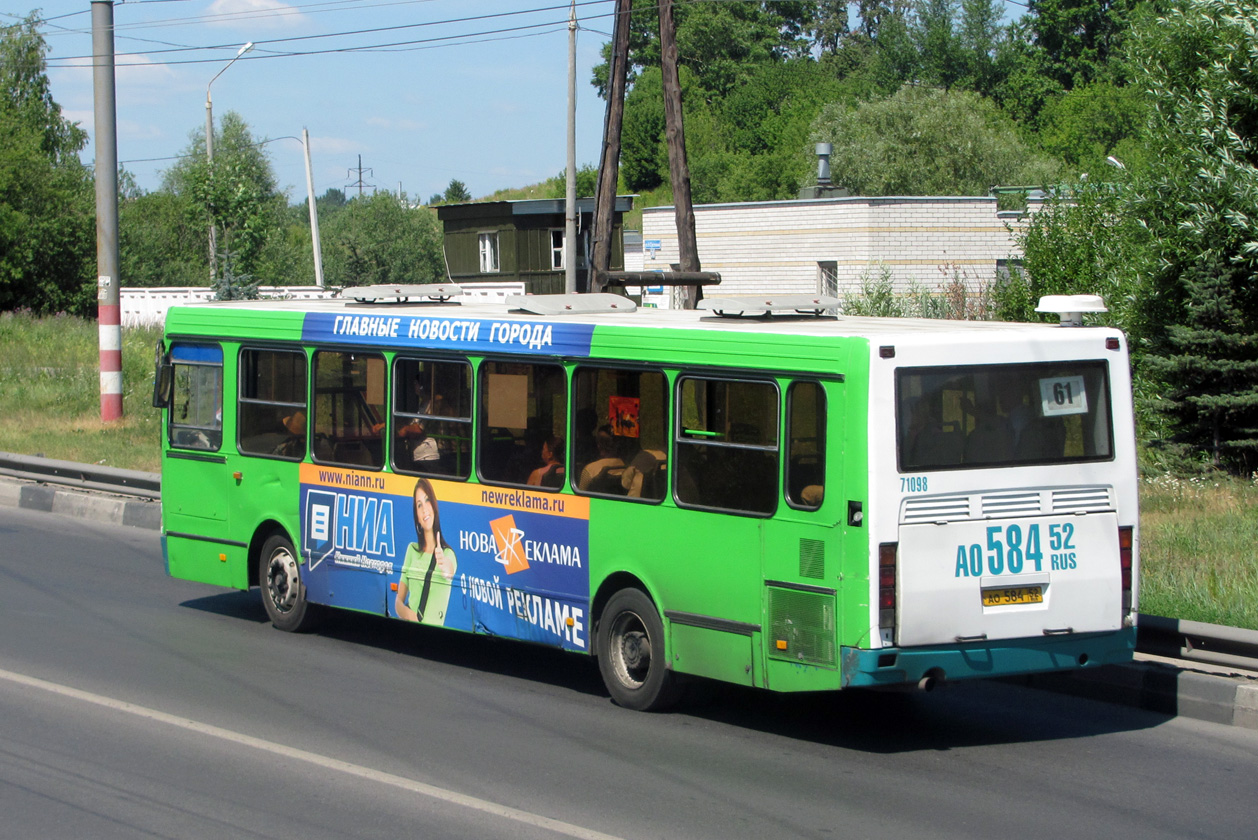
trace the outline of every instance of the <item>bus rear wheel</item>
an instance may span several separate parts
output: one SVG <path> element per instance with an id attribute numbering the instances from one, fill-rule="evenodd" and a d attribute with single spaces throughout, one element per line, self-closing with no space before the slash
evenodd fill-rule
<path id="1" fill-rule="evenodd" d="M 624 589 L 613 595 L 606 605 L 599 624 L 596 642 L 601 675 L 614 702 L 623 707 L 640 711 L 657 711 L 673 705 L 678 699 L 677 678 L 667 667 L 663 625 L 655 606 L 645 593 L 637 589 Z"/>
<path id="2" fill-rule="evenodd" d="M 303 632 L 313 628 L 318 618 L 318 607 L 306 601 L 304 585 L 301 580 L 301 567 L 291 542 L 284 536 L 276 534 L 268 538 L 264 544 L 260 555 L 259 578 L 264 606 L 274 626 L 288 632 Z"/>

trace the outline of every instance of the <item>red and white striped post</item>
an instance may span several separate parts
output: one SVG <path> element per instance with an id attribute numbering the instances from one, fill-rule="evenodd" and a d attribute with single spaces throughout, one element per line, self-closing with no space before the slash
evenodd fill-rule
<path id="1" fill-rule="evenodd" d="M 107 423 L 123 418 L 122 383 L 121 316 L 120 296 L 116 279 L 101 274 L 98 278 L 98 313 L 101 421 Z"/>

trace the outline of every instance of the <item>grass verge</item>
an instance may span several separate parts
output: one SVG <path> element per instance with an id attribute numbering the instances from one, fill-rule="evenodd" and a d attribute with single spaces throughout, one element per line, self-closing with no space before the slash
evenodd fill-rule
<path id="1" fill-rule="evenodd" d="M 95 322 L 64 315 L 40 318 L 19 312 L 0 314 L 0 406 L 0 451 L 153 472 L 160 468 L 160 412 L 151 407 L 154 347 L 161 333 L 156 329 L 123 329 L 123 420 L 106 424 L 101 421 L 99 373 L 99 332 Z"/>

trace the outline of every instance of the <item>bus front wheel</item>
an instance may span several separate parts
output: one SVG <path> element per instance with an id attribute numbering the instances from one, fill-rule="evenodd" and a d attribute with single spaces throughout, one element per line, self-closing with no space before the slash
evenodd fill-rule
<path id="1" fill-rule="evenodd" d="M 289 632 L 302 632 L 313 628 L 317 618 L 317 607 L 308 603 L 305 596 L 305 588 L 301 580 L 301 567 L 296 553 L 290 541 L 282 535 L 276 534 L 268 538 L 264 544 L 260 556 L 259 580 L 261 585 L 263 603 L 274 627 Z"/>
<path id="2" fill-rule="evenodd" d="M 613 595 L 604 609 L 597 631 L 597 651 L 601 675 L 614 702 L 623 707 L 641 711 L 659 710 L 674 704 L 678 698 L 677 681 L 673 672 L 667 668 L 663 625 L 655 606 L 645 593 L 637 589 L 624 589 Z"/>

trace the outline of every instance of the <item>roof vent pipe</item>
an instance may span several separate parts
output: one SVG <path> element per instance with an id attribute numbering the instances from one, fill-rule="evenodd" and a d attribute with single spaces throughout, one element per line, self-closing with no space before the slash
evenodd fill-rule
<path id="1" fill-rule="evenodd" d="M 830 165 L 830 157 L 833 151 L 832 143 L 821 142 L 816 144 L 815 149 L 818 160 L 818 165 L 817 182 L 818 186 L 829 186 L 831 182 Z"/>

